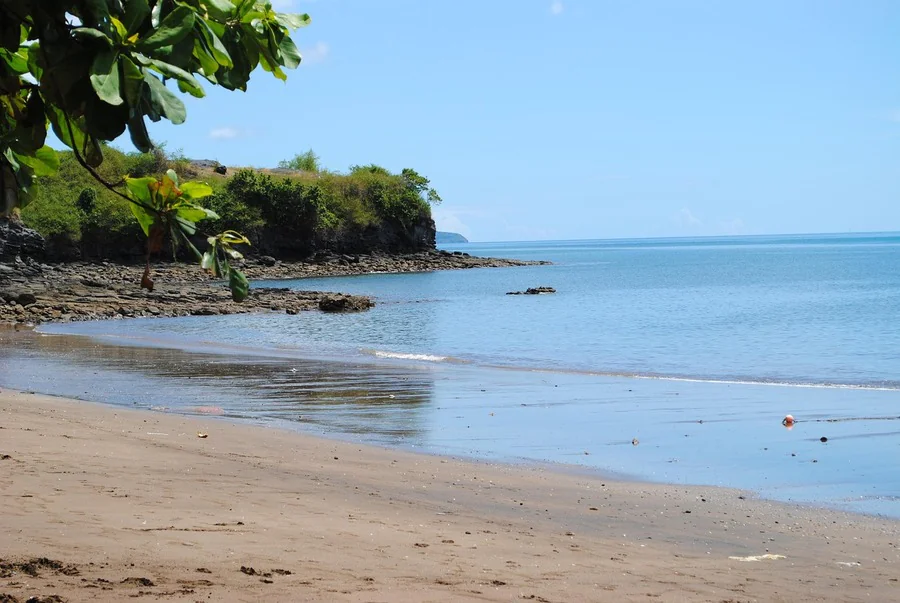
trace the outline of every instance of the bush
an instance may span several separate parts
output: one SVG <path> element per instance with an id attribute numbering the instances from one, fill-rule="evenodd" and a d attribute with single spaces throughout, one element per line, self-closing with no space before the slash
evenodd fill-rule
<path id="1" fill-rule="evenodd" d="M 287 169 L 317 173 L 321 171 L 320 157 L 314 153 L 312 149 L 310 149 L 304 153 L 295 155 L 292 159 L 279 161 L 278 168 Z"/>

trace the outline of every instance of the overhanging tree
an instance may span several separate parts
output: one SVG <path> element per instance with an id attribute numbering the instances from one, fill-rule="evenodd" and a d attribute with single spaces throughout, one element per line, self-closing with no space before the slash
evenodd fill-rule
<path id="1" fill-rule="evenodd" d="M 203 267 L 228 280 L 234 297 L 238 302 L 248 295 L 248 280 L 227 261 L 240 255 L 232 246 L 248 240 L 232 231 L 208 237 L 209 250 L 201 254 L 189 240 L 197 231 L 197 222 L 217 216 L 198 202 L 213 191 L 204 183 L 180 183 L 173 171 L 160 178 L 124 178 L 118 182 L 105 181 L 95 170 L 104 160 L 101 143 L 114 140 L 128 131 L 134 146 L 145 153 L 154 147 L 147 130 L 147 120 L 157 122 L 164 118 L 177 125 L 186 121 L 186 107 L 175 90 L 201 99 L 205 94 L 201 81 L 230 90 L 244 90 L 257 66 L 285 81 L 284 69 L 296 68 L 302 59 L 290 31 L 309 24 L 309 16 L 274 12 L 271 3 L 252 0 L 0 0 L 0 216 L 9 215 L 33 199 L 38 176 L 54 174 L 60 162 L 54 150 L 45 144 L 48 130 L 73 151 L 77 161 L 106 187 L 127 200 L 147 236 L 148 265 L 141 286 L 153 289 L 149 274 L 149 254 L 160 251 L 167 237 L 175 244 L 184 244 L 196 254 Z"/>

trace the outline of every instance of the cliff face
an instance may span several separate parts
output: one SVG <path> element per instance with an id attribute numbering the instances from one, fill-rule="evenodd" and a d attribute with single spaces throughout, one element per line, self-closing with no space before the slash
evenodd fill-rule
<path id="1" fill-rule="evenodd" d="M 397 223 L 387 222 L 361 229 L 341 229 L 324 232 L 312 237 L 299 237 L 289 230 L 271 226 L 265 226 L 245 233 L 252 242 L 252 248 L 248 250 L 249 255 L 265 255 L 288 260 L 303 259 L 321 252 L 332 252 L 340 254 L 368 254 L 374 252 L 391 254 L 410 253 L 435 249 L 435 224 L 431 218 L 424 218 L 407 228 Z"/>
<path id="2" fill-rule="evenodd" d="M 20 221 L 0 217 L 0 262 L 7 263 L 13 262 L 18 258 L 28 258 L 41 259 L 44 254 L 44 239 L 35 231 L 24 226 Z"/>

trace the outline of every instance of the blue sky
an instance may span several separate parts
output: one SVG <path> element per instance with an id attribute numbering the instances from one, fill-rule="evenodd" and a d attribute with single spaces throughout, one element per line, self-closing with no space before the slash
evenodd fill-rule
<path id="1" fill-rule="evenodd" d="M 284 84 L 259 71 L 246 94 L 210 90 L 206 100 L 187 99 L 189 120 L 183 125 L 155 124 L 150 134 L 191 157 L 215 159 L 229 165 L 274 166 L 280 160 L 312 147 L 329 169 L 344 170 L 352 164 L 377 163 L 396 171 L 409 166 L 430 178 L 445 200 L 434 212 L 439 229 L 458 231 L 478 241 L 900 230 L 900 45 L 895 31 L 900 20 L 900 1 L 805 0 L 745 2 L 602 0 L 278 0 L 276 7 L 311 14 L 313 24 L 295 34 L 305 60 Z"/>

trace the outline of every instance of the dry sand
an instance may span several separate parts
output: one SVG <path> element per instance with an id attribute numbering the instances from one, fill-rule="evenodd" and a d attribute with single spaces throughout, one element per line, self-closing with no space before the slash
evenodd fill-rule
<path id="1" fill-rule="evenodd" d="M 900 599 L 898 522 L 765 502 L 732 490 L 619 482 L 537 467 L 491 465 L 344 443 L 263 427 L 110 407 L 8 391 L 0 394 L 0 601 L 24 601 L 33 596 L 49 601 L 122 601 L 131 598 L 172 601 L 641 601 L 890 601 Z M 768 554 L 785 556 L 751 562 L 731 558 Z"/>

